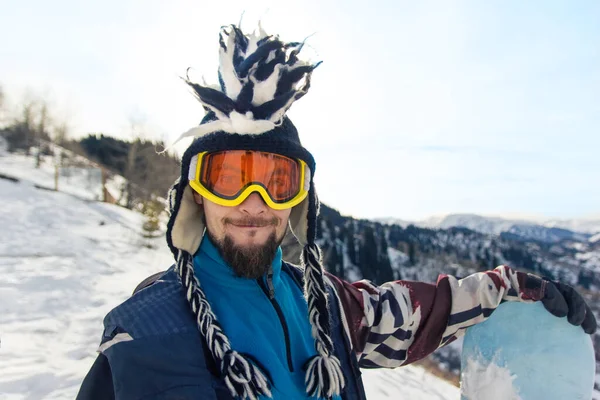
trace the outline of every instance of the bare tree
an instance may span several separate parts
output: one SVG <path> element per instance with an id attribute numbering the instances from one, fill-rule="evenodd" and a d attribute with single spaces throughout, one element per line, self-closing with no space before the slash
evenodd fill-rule
<path id="1" fill-rule="evenodd" d="M 33 133 L 35 117 L 35 101 L 31 99 L 27 99 L 22 103 L 21 115 L 21 119 L 16 121 L 16 124 L 18 128 L 17 136 L 20 133 L 22 143 L 25 148 L 27 156 L 30 152 L 30 146 L 32 142 Z"/>
<path id="2" fill-rule="evenodd" d="M 42 140 L 49 139 L 48 130 L 50 119 L 50 109 L 47 102 L 39 97 L 29 92 L 24 97 L 13 118 L 6 117 L 7 112 L 4 103 L 0 109 L 0 115 L 4 120 L 2 131 L 9 144 L 9 149 L 24 149 L 28 155 L 32 146 L 38 146 L 38 154 L 36 164 L 38 167 L 40 162 L 39 158 L 43 151 Z M 0 96 L 3 104 L 5 98 L 3 92 Z"/>
<path id="3" fill-rule="evenodd" d="M 53 134 L 52 138 L 54 143 L 62 146 L 67 140 L 69 136 L 69 130 L 70 132 L 69 124 L 65 121 L 60 121 L 55 123 L 53 130 Z"/>
<path id="4" fill-rule="evenodd" d="M 39 111 L 37 129 L 33 130 L 36 137 L 37 150 L 36 159 L 36 168 L 39 168 L 41 163 L 41 156 L 43 152 L 43 140 L 49 137 L 46 130 L 49 122 L 49 117 L 48 106 L 45 100 L 39 100 Z"/>
<path id="5" fill-rule="evenodd" d="M 128 151 L 125 169 L 125 175 L 126 181 L 124 191 L 126 207 L 131 209 L 134 205 L 135 193 L 135 182 L 139 182 L 139 172 L 137 169 L 137 163 L 139 146 L 145 134 L 145 117 L 132 113 L 129 117 L 129 123 L 131 144 Z"/>

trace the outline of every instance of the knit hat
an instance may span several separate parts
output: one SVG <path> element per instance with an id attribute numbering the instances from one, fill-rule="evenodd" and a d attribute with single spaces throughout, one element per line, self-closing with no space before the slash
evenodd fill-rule
<path id="1" fill-rule="evenodd" d="M 311 64 L 297 59 L 303 43 L 282 41 L 276 36 L 268 36 L 260 26 L 258 31 L 246 36 L 236 25 L 221 28 L 220 47 L 219 88 L 186 81 L 207 112 L 200 125 L 182 134 L 180 138 L 192 136 L 196 138 L 182 157 L 182 174 L 169 193 L 170 217 L 167 232 L 167 242 L 176 259 L 176 268 L 199 329 L 215 361 L 221 370 L 222 377 L 234 398 L 256 399 L 260 396 L 271 397 L 269 375 L 248 355 L 239 353 L 234 350 L 211 308 L 193 269 L 193 256 L 199 248 L 205 230 L 202 208 L 195 203 L 189 182 L 194 176 L 198 153 L 228 150 L 254 150 L 274 153 L 303 160 L 311 170 L 308 196 L 291 210 L 289 225 L 294 235 L 303 246 L 301 261 L 305 278 L 304 292 L 308 305 L 308 314 L 317 354 L 306 362 L 306 395 L 329 399 L 340 394 L 345 384 L 340 362 L 334 353 L 323 273 L 321 251 L 315 242 L 319 204 L 314 185 L 315 162 L 311 154 L 301 144 L 296 128 L 285 114 L 295 100 L 303 96 L 309 90 L 311 73 L 319 64 Z"/>

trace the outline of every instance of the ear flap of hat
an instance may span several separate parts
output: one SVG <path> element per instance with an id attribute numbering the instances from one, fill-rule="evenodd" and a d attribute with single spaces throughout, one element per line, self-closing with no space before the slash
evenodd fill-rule
<path id="1" fill-rule="evenodd" d="M 311 188 L 306 198 L 292 209 L 289 220 L 289 224 L 292 232 L 302 246 L 305 246 L 309 241 L 309 218 L 312 218 L 313 223 L 311 229 L 315 230 L 320 207 L 319 201 L 314 188 L 314 185 L 311 181 Z M 316 215 L 309 216 L 310 202 L 312 197 L 315 204 L 313 213 Z M 316 230 L 312 233 L 313 241 L 316 234 Z"/>
<path id="2" fill-rule="evenodd" d="M 292 232 L 302 246 L 306 245 L 307 241 L 308 205 L 309 201 L 307 197 L 299 204 L 294 207 L 291 212 L 289 220 L 289 225 Z"/>
<path id="3" fill-rule="evenodd" d="M 186 251 L 191 254 L 195 254 L 199 247 L 203 236 L 205 227 L 204 225 L 203 208 L 195 202 L 192 188 L 188 185 L 185 186 L 180 206 L 174 221 L 171 235 L 173 246 L 179 249 Z"/>

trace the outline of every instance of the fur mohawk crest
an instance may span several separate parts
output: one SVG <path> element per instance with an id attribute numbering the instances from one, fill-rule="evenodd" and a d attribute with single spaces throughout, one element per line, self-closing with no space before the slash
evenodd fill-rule
<path id="1" fill-rule="evenodd" d="M 311 73 L 321 62 L 313 64 L 299 60 L 298 55 L 305 42 L 282 42 L 277 36 L 267 35 L 259 24 L 258 32 L 247 36 L 235 25 L 223 27 L 220 33 L 220 60 L 219 75 L 220 89 L 192 83 L 187 76 L 184 80 L 192 89 L 206 111 L 214 113 L 216 119 L 193 128 L 182 134 L 177 140 L 187 137 L 197 137 L 218 131 L 241 134 L 259 134 L 270 131 L 280 124 L 286 112 L 294 102 L 303 96 L 309 90 Z"/>

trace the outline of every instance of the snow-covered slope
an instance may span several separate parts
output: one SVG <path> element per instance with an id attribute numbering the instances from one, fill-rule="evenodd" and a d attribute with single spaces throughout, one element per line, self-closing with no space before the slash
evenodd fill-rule
<path id="1" fill-rule="evenodd" d="M 0 174 L 9 175 L 16 170 L 21 180 L 16 182 L 0 178 L 0 275 L 0 339 L 0 399 L 74 399 L 83 378 L 94 360 L 102 329 L 102 317 L 113 307 L 128 297 L 135 286 L 148 275 L 168 267 L 173 260 L 162 239 L 143 239 L 140 234 L 142 221 L 141 215 L 119 207 L 85 200 L 78 196 L 36 188 L 31 181 L 40 182 L 49 171 L 33 169 L 30 160 L 0 153 Z M 419 367 L 408 366 L 394 370 L 366 370 L 363 375 L 369 400 L 405 399 L 418 400 L 458 400 L 459 389 L 429 374 Z"/>
<path id="2" fill-rule="evenodd" d="M 15 183 L 0 179 L 1 206 L 0 215 L 0 333 L 2 344 L 0 355 L 0 398 L 31 399 L 56 398 L 73 399 L 86 371 L 92 363 L 102 330 L 102 317 L 115 305 L 126 298 L 141 279 L 170 265 L 171 258 L 161 241 L 149 242 L 140 236 L 141 217 L 118 207 L 92 202 L 86 202 L 67 194 L 43 191 L 26 182 Z M 161 246 L 160 250 L 147 248 L 148 245 Z"/>

